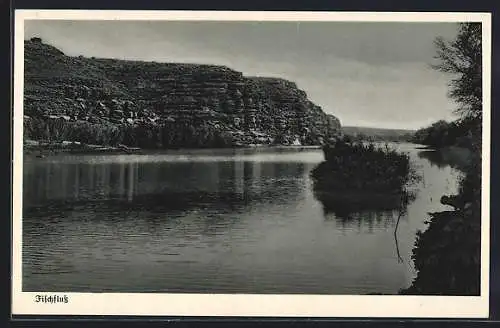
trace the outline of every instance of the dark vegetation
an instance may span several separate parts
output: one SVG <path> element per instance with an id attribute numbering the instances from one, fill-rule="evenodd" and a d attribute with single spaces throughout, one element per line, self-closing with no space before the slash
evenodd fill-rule
<path id="1" fill-rule="evenodd" d="M 146 148 L 219 147 L 249 144 L 290 144 L 297 141 L 302 144 L 321 144 L 338 136 L 340 122 L 307 100 L 305 93 L 290 82 L 278 79 L 248 78 L 225 67 L 149 63 L 65 56 L 62 52 L 37 40 L 25 42 L 25 139 L 54 141 L 66 140 L 87 143 L 136 146 Z M 443 195 L 442 202 L 454 209 L 429 214 L 428 229 L 418 234 L 412 255 L 418 274 L 409 289 L 401 290 L 401 294 L 434 295 L 480 295 L 481 197 L 481 154 L 482 92 L 481 23 L 460 23 L 457 39 L 450 41 L 436 39 L 438 65 L 434 68 L 452 75 L 449 96 L 456 101 L 459 120 L 449 123 L 441 121 L 416 132 L 412 141 L 437 148 L 455 145 L 469 148 L 473 154 L 470 163 L 465 168 L 458 195 Z M 324 146 L 325 161 L 311 172 L 316 196 L 325 204 L 354 202 L 353 208 L 379 206 L 396 209 L 407 198 L 405 186 L 412 178 L 408 157 L 393 150 L 342 140 Z M 392 199 L 386 205 L 381 199 Z"/>
<path id="2" fill-rule="evenodd" d="M 376 147 L 374 144 L 352 143 L 344 139 L 323 147 L 325 160 L 311 172 L 317 186 L 322 189 L 349 190 L 362 190 L 368 192 L 398 192 L 402 191 L 405 184 L 408 180 L 410 172 L 410 164 L 408 155 L 399 153 L 391 149 L 386 144 L 385 148 Z"/>
<path id="3" fill-rule="evenodd" d="M 122 124 L 118 125 L 106 122 L 100 123 L 93 123 L 82 121 L 48 120 L 35 117 L 25 121 L 24 136 L 25 140 L 38 140 L 45 141 L 51 146 L 65 141 L 76 142 L 93 145 L 116 146 L 123 145 L 145 149 L 186 148 L 200 148 L 211 147 L 215 148 L 232 147 L 236 145 L 233 134 L 226 131 L 213 129 L 207 124 L 203 123 L 195 127 L 188 124 L 176 124 L 168 122 L 157 124 L 145 122 L 140 124 Z"/>
<path id="4" fill-rule="evenodd" d="M 418 274 L 412 285 L 407 289 L 401 291 L 402 294 L 433 295 L 480 295 L 481 223 L 481 155 L 482 143 L 481 132 L 482 104 L 481 93 L 482 89 L 481 62 L 481 23 L 476 23 L 460 24 L 458 36 L 454 41 L 436 40 L 439 63 L 435 67 L 454 76 L 450 84 L 450 97 L 456 101 L 459 106 L 457 112 L 462 118 L 458 121 L 466 124 L 447 125 L 442 123 L 437 123 L 423 135 L 429 136 L 428 143 L 434 146 L 460 143 L 461 137 L 466 137 L 472 155 L 469 164 L 463 168 L 464 172 L 457 195 L 443 195 L 441 203 L 451 206 L 454 210 L 430 213 L 429 228 L 418 234 L 413 253 L 413 258 Z M 450 136 L 456 136 L 455 140 Z"/>
<path id="5" fill-rule="evenodd" d="M 323 204 L 326 211 L 340 207 L 347 211 L 372 210 L 391 210 L 400 208 L 405 206 L 411 197 L 406 187 L 417 176 L 410 165 L 409 156 L 389 148 L 387 144 L 383 147 L 378 147 L 371 143 L 352 142 L 348 136 L 342 139 L 324 146 L 325 160 L 310 172 L 314 183 L 314 191 L 316 196 Z"/>
<path id="6" fill-rule="evenodd" d="M 449 205 L 454 209 L 440 212 L 429 213 L 430 218 L 428 222 L 429 226 L 427 230 L 418 232 L 412 257 L 418 274 L 411 287 L 402 291 L 402 294 L 447 295 L 480 295 L 480 271 L 481 249 L 480 245 L 481 227 L 481 194 L 480 157 L 474 156 L 461 181 L 458 195 L 444 195 L 441 199 L 441 203 Z"/>
<path id="7" fill-rule="evenodd" d="M 413 141 L 413 136 L 415 131 L 411 130 L 397 129 L 387 129 L 366 127 L 348 126 L 343 126 L 342 129 L 343 133 L 351 138 L 351 140 L 361 141 L 378 142 L 382 141 L 391 142 L 409 142 Z"/>
<path id="8" fill-rule="evenodd" d="M 480 131 L 473 131 L 481 126 L 481 119 L 477 117 L 465 117 L 452 122 L 448 122 L 441 120 L 434 123 L 431 126 L 417 130 L 414 135 L 411 141 L 415 143 L 429 146 L 433 148 L 440 148 L 454 146 L 471 149 Z"/>
<path id="9" fill-rule="evenodd" d="M 147 62 L 65 56 L 63 52 L 42 42 L 38 37 L 25 41 L 25 79 L 24 104 L 25 140 L 38 140 L 51 143 L 66 141 L 113 146 L 120 145 L 151 149 L 166 148 L 235 147 L 253 144 L 268 145 L 320 145 L 340 132 L 340 123 L 338 119 L 323 112 L 321 108 L 308 100 L 307 95 L 292 82 L 277 78 L 245 77 L 241 73 L 222 66 Z"/>
<path id="10" fill-rule="evenodd" d="M 481 197 L 482 101 L 481 96 L 482 86 L 481 71 L 481 23 L 464 23 L 459 25 L 458 37 L 453 41 L 436 40 L 438 62 L 434 68 L 452 75 L 449 95 L 458 105 L 456 113 L 460 118 L 451 123 L 440 121 L 427 128 L 417 131 L 411 141 L 435 148 L 440 148 L 453 146 L 467 148 L 470 153 L 468 162 L 458 167 L 464 172 L 457 195 L 443 195 L 440 203 L 450 206 L 450 210 L 429 214 L 428 229 L 418 232 L 412 256 L 418 274 L 409 288 L 400 291 L 401 294 L 422 295 L 480 295 L 481 235 Z M 397 208 L 398 198 L 390 195 L 405 194 L 405 187 L 412 178 L 408 157 L 388 149 L 376 149 L 374 146 L 342 140 L 324 147 L 325 161 L 312 171 L 315 193 L 324 206 L 333 208 L 338 207 L 344 209 L 354 199 L 353 211 L 374 208 L 383 209 Z M 399 208 L 404 210 L 404 201 L 412 197 L 404 197 L 400 198 Z M 366 135 L 360 139 L 367 140 Z"/>

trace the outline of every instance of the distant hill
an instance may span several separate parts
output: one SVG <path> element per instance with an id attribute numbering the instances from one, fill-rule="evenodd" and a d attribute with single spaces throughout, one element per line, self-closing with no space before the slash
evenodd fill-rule
<path id="1" fill-rule="evenodd" d="M 388 129 L 367 127 L 349 126 L 343 126 L 341 129 L 344 134 L 351 137 L 355 139 L 363 140 L 384 141 L 410 141 L 417 130 L 395 129 Z"/>

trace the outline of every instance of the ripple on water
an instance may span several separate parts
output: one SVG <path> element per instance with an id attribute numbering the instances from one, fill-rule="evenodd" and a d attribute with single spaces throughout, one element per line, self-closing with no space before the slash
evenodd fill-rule
<path id="1" fill-rule="evenodd" d="M 414 275 L 410 257 L 417 229 L 425 228 L 426 212 L 442 209 L 439 196 L 456 190 L 459 173 L 450 166 L 433 164 L 430 158 L 419 156 L 414 146 L 405 145 L 405 149 L 423 177 L 415 200 L 409 204 L 406 214 L 400 220 L 396 239 L 393 233 L 398 216 L 391 212 L 365 211 L 344 216 L 326 213 L 311 191 L 310 170 L 323 159 L 321 150 L 288 151 L 256 150 L 224 153 L 196 152 L 155 155 L 73 156 L 48 157 L 38 161 L 24 162 L 23 289 L 31 291 L 98 291 L 121 292 L 131 291 L 184 292 L 362 294 L 371 293 L 394 293 L 410 283 Z M 397 248 L 403 261 L 398 260 Z"/>

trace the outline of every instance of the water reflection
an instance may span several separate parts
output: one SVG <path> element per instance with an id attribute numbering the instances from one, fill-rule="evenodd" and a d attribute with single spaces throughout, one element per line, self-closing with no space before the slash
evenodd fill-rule
<path id="1" fill-rule="evenodd" d="M 33 207 L 71 203 L 75 205 L 84 203 L 105 204 L 110 207 L 123 206 L 130 209 L 146 208 L 160 211 L 200 206 L 221 206 L 242 205 L 262 201 L 278 203 L 293 202 L 300 190 L 301 180 L 294 177 L 301 177 L 306 169 L 305 164 L 263 163 L 258 162 L 229 161 L 225 162 L 191 163 L 140 163 L 135 162 L 125 163 L 93 164 L 83 163 L 70 165 L 63 163 L 42 163 L 26 166 L 24 174 L 24 204 L 26 210 Z"/>
<path id="2" fill-rule="evenodd" d="M 424 150 L 418 152 L 418 157 L 428 160 L 431 164 L 436 166 L 439 168 L 453 167 L 454 169 L 464 170 L 468 163 L 471 155 L 471 153 L 468 149 L 462 148 L 445 148 L 447 149 L 433 150 Z"/>
<path id="3" fill-rule="evenodd" d="M 333 213 L 336 217 L 349 220 L 360 213 L 367 213 L 368 217 L 379 216 L 385 216 L 394 212 L 398 213 L 399 211 L 406 212 L 408 206 L 416 197 L 416 191 L 412 191 L 404 195 L 378 195 L 362 194 L 358 195 L 354 193 L 350 195 L 340 194 L 334 191 L 330 192 L 326 192 L 314 190 L 314 196 L 322 205 L 325 216 Z"/>
<path id="4" fill-rule="evenodd" d="M 408 285 L 414 276 L 411 266 L 411 255 L 416 231 L 424 227 L 425 213 L 438 209 L 440 197 L 447 187 L 452 192 L 457 175 L 449 168 L 438 169 L 413 151 L 412 160 L 418 163 L 427 180 L 426 185 L 419 186 L 420 192 L 415 201 L 410 202 L 398 221 L 398 212 L 393 209 L 345 208 L 344 203 L 326 207 L 314 196 L 309 171 L 323 159 L 321 150 L 291 151 L 269 150 L 220 150 L 211 155 L 208 151 L 157 155 L 47 158 L 24 162 L 23 275 L 23 291 L 166 292 L 364 294 L 373 292 L 393 293 Z"/>
<path id="5" fill-rule="evenodd" d="M 356 215 L 369 218 L 376 216 L 384 217 L 394 212 L 394 211 L 404 213 L 411 202 L 415 200 L 419 187 L 415 188 L 418 178 L 411 179 L 407 186 L 399 186 L 404 189 L 400 192 L 383 191 L 377 192 L 366 191 L 362 188 L 345 188 L 325 187 L 321 180 L 330 181 L 332 177 L 324 176 L 311 186 L 315 197 L 322 205 L 325 216 L 333 213 L 335 217 L 345 220 L 350 220 Z M 414 156 L 415 149 L 410 148 L 405 144 L 397 144 L 390 147 L 397 149 L 399 152 Z M 413 157 L 410 164 L 414 170 L 422 171 L 421 163 L 415 163 Z M 322 168 L 328 162 L 322 162 L 315 168 L 321 172 L 326 172 Z M 350 179 L 362 183 L 357 185 L 362 185 L 363 178 L 354 176 Z M 383 144 L 377 144 L 383 148 Z M 370 162 L 363 165 L 370 165 Z M 337 186 L 340 182 L 336 181 Z M 331 183 L 331 181 L 329 185 L 336 185 Z M 374 221 L 369 219 L 368 222 Z"/>
<path id="6" fill-rule="evenodd" d="M 400 215 L 399 210 L 384 211 L 366 210 L 365 211 L 351 212 L 347 215 L 339 215 L 334 212 L 326 212 L 324 218 L 327 221 L 334 221 L 339 228 L 344 231 L 351 230 L 355 230 L 359 232 L 374 233 L 374 229 L 386 230 L 395 227 L 397 220 Z M 401 216 L 405 221 L 407 218 L 407 213 L 402 212 Z"/>
<path id="7" fill-rule="evenodd" d="M 266 162 L 223 161 L 219 162 L 193 162 L 139 163 L 135 162 L 98 164 L 90 163 L 67 164 L 63 162 L 35 163 L 26 166 L 24 182 L 24 232 L 31 238 L 37 235 L 68 235 L 68 227 L 86 224 L 107 225 L 116 230 L 116 226 L 129 227 L 135 234 L 176 231 L 191 241 L 201 235 L 214 237 L 233 229 L 236 224 L 249 226 L 253 222 L 244 222 L 239 216 L 260 207 L 284 207 L 300 198 L 304 190 L 304 182 L 301 178 L 309 168 L 303 162 L 294 164 Z"/>

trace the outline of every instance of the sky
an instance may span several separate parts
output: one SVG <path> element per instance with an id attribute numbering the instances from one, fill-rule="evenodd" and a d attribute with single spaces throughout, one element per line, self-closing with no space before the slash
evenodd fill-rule
<path id="1" fill-rule="evenodd" d="M 431 69 L 429 64 L 436 63 L 433 40 L 439 36 L 452 40 L 456 35 L 457 27 L 455 23 L 357 22 L 258 22 L 176 21 L 60 21 L 34 20 L 25 22 L 25 39 L 37 36 L 71 56 L 87 56 L 154 61 L 225 65 L 246 75 L 278 77 L 294 81 L 298 87 L 306 92 L 310 100 L 322 107 L 324 111 L 338 117 L 343 125 L 406 129 L 415 129 L 426 126 L 439 119 L 454 120 L 453 110 L 457 107 L 447 96 L 449 76 Z"/>

